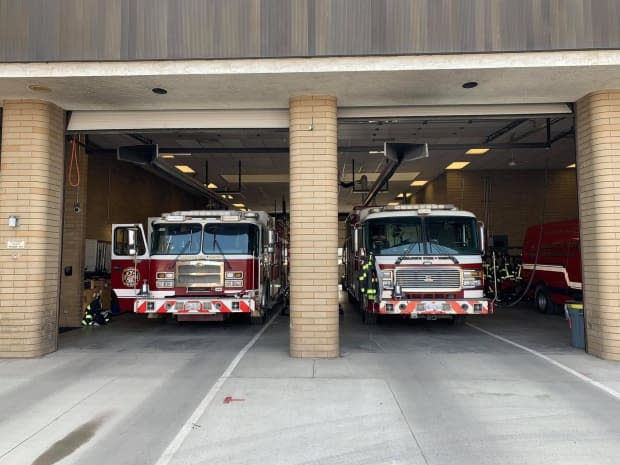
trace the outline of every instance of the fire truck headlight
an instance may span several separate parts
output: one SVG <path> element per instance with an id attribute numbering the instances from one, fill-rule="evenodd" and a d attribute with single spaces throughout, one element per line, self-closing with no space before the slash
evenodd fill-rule
<path id="1" fill-rule="evenodd" d="M 392 288 L 393 286 L 393 274 L 392 270 L 385 270 L 381 272 L 382 284 L 383 288 Z"/>
<path id="2" fill-rule="evenodd" d="M 170 280 L 175 278 L 175 273 L 173 272 L 157 272 L 156 275 L 156 279 L 160 280 L 164 280 L 165 279 Z"/>
<path id="3" fill-rule="evenodd" d="M 482 286 L 482 270 L 463 270 L 463 288 L 474 288 Z"/>
<path id="4" fill-rule="evenodd" d="M 228 279 L 243 279 L 243 272 L 241 271 L 229 271 L 225 273 L 225 278 Z"/>

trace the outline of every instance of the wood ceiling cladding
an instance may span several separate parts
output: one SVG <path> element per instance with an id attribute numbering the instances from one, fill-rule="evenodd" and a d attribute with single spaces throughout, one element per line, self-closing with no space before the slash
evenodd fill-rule
<path id="1" fill-rule="evenodd" d="M 620 0 L 286 0 L 22 0 L 0 0 L 0 61 L 58 61 L 229 58 L 369 55 L 591 49 L 620 48 Z"/>

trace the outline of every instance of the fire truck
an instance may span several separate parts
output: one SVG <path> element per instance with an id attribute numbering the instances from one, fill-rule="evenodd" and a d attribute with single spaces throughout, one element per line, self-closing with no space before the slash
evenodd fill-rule
<path id="1" fill-rule="evenodd" d="M 253 322 L 264 322 L 266 312 L 287 295 L 287 257 L 288 229 L 286 220 L 276 220 L 265 212 L 249 211 L 209 210 L 205 211 L 179 211 L 148 219 L 148 241 L 142 224 L 114 224 L 112 235 L 112 287 L 118 300 L 121 311 L 130 311 L 155 317 L 159 315 L 173 315 L 179 321 L 220 321 L 235 313 L 249 314 Z"/>
<path id="2" fill-rule="evenodd" d="M 563 304 L 569 300 L 582 301 L 582 278 L 579 225 L 578 219 L 534 225 L 528 228 L 524 238 L 522 253 L 522 281 L 530 283 L 529 294 L 533 298 L 536 308 L 543 313 L 553 313 L 558 312 L 563 308 Z"/>
<path id="3" fill-rule="evenodd" d="M 347 238 L 343 247 L 344 285 L 351 301 L 358 302 L 365 323 L 374 324 L 378 315 L 397 315 L 408 318 L 439 319 L 451 319 L 455 323 L 462 323 L 466 315 L 487 315 L 493 313 L 493 304 L 483 296 L 484 277 L 481 253 L 484 249 L 484 228 L 471 212 L 460 210 L 450 205 L 398 205 L 356 208 L 347 220 Z"/>

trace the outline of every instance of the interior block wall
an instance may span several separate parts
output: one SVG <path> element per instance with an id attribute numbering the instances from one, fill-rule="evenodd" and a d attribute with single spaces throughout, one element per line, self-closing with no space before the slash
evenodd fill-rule
<path id="1" fill-rule="evenodd" d="M 28 357 L 39 356 L 55 350 L 57 346 L 59 295 L 59 275 L 63 202 L 64 134 L 65 111 L 45 101 L 4 101 L 3 109 L 0 179 L 0 278 L 0 357 Z M 19 225 L 15 228 L 9 228 L 7 219 L 11 215 L 19 216 Z"/>
<path id="2" fill-rule="evenodd" d="M 321 96 L 303 96 L 290 98 L 290 220 L 291 230 L 290 265 L 290 352 L 293 357 L 323 358 L 339 356 L 338 271 L 337 257 L 338 239 L 338 194 L 336 98 Z"/>
<path id="3" fill-rule="evenodd" d="M 577 167 L 579 186 L 580 227 L 587 350 L 594 355 L 611 360 L 620 360 L 620 263 L 618 257 L 620 250 L 620 185 L 619 181 L 620 165 L 620 90 L 598 92 L 588 95 L 577 102 L 577 124 L 576 128 L 577 144 Z"/>
<path id="4" fill-rule="evenodd" d="M 183 210 L 204 209 L 208 200 L 197 198 L 165 180 L 129 163 L 119 161 L 110 156 L 90 155 L 88 166 L 88 201 L 86 213 L 86 225 L 85 238 L 111 242 L 111 226 L 116 223 L 142 223 L 146 226 L 147 218 L 160 215 L 165 212 Z"/>
<path id="5" fill-rule="evenodd" d="M 574 169 L 562 170 L 523 170 L 489 171 L 449 171 L 426 187 L 423 199 L 425 203 L 449 203 L 463 209 L 471 211 L 484 222 L 490 235 L 508 235 L 509 246 L 517 248 L 521 246 L 527 227 L 539 223 L 578 218 L 576 173 Z"/>

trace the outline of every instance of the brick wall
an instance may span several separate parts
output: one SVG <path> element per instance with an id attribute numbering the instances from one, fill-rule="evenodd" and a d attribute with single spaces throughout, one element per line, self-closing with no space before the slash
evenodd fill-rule
<path id="1" fill-rule="evenodd" d="M 84 239 L 86 224 L 87 199 L 88 181 L 88 157 L 81 145 L 76 144 L 76 160 L 72 163 L 72 144 L 68 143 L 65 149 L 65 169 L 66 177 L 64 185 L 64 211 L 62 257 L 60 279 L 60 296 L 59 327 L 73 327 L 80 326 L 83 313 L 83 272 L 85 265 L 84 254 L 85 256 Z M 66 275 L 64 271 L 66 267 L 72 267 L 71 275 Z M 79 213 L 73 210 L 79 204 Z"/>
<path id="2" fill-rule="evenodd" d="M 337 263 L 338 229 L 337 136 L 336 99 L 332 97 L 308 96 L 290 98 L 290 208 L 291 230 L 290 265 L 290 309 L 291 321 L 290 354 L 295 357 L 335 357 L 339 356 L 338 309 L 338 268 Z"/>
<path id="3" fill-rule="evenodd" d="M 61 243 L 63 162 L 64 148 L 63 136 L 65 115 L 63 110 L 47 102 L 39 101 L 4 101 L 3 109 L 0 177 L 0 264 L 0 357 L 24 357 L 39 356 L 56 350 L 57 338 L 59 271 Z M 19 225 L 16 229 L 7 228 L 8 215 L 18 215 Z M 23 241 L 25 249 L 7 249 L 7 241 Z"/>
<path id="4" fill-rule="evenodd" d="M 577 166 L 579 185 L 579 198 L 583 280 L 587 343 L 587 351 L 605 359 L 620 360 L 620 264 L 618 260 L 620 249 L 620 185 L 617 180 L 620 169 L 620 90 L 598 92 L 588 95 L 577 102 Z"/>

